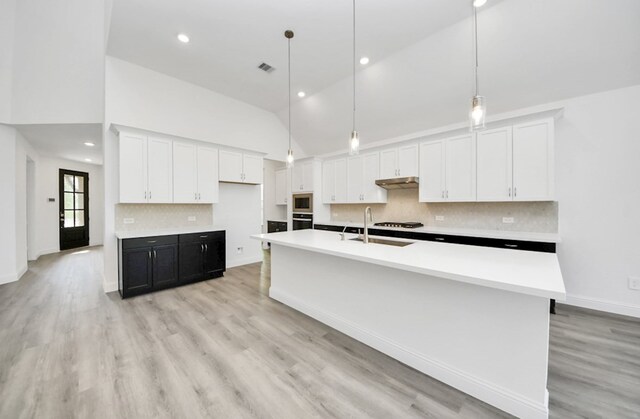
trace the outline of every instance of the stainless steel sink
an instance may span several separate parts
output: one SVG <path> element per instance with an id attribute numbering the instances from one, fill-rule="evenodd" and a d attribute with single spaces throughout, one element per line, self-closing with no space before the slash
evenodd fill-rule
<path id="1" fill-rule="evenodd" d="M 368 239 L 369 243 L 388 245 L 400 247 L 404 247 L 414 243 L 415 242 L 407 241 L 401 241 L 385 239 L 368 237 L 370 238 Z M 349 240 L 363 242 L 363 239 L 359 237 L 355 238 L 353 238 Z"/>

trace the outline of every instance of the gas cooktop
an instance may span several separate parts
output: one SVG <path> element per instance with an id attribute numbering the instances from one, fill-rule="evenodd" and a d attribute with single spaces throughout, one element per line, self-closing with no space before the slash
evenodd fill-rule
<path id="1" fill-rule="evenodd" d="M 391 227 L 410 228 L 416 228 L 421 227 L 424 225 L 422 223 L 416 222 L 379 222 L 381 223 L 376 223 L 373 225 L 378 226 Z"/>

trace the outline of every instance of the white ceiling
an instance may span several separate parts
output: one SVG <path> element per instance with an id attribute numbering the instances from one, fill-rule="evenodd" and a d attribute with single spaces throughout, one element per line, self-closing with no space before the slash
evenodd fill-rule
<path id="1" fill-rule="evenodd" d="M 309 96 L 351 74 L 352 38 L 352 2 L 347 0 L 280 0 L 274 1 L 252 0 L 215 1 L 209 0 L 114 0 L 108 46 L 108 54 L 210 89 L 270 111 L 279 111 L 287 105 L 286 81 L 287 45 L 283 32 L 288 28 L 295 31 L 292 47 L 292 81 L 294 93 L 303 89 Z M 369 56 L 372 64 L 393 53 L 469 16 L 471 12 L 470 0 L 359 0 L 357 4 L 358 56 Z M 269 75 L 256 68 L 263 61 L 277 69 Z M 175 37 L 183 31 L 191 37 L 190 44 L 182 44 Z M 496 4 L 500 0 L 490 0 L 489 5 Z"/>
<path id="2" fill-rule="evenodd" d="M 27 125 L 13 125 L 41 155 L 56 157 L 81 162 L 102 165 L 103 161 L 102 134 L 102 124 L 29 124 Z M 96 146 L 90 147 L 84 145 L 84 142 L 93 142 Z M 85 162 L 87 158 L 91 159 L 91 162 Z"/>

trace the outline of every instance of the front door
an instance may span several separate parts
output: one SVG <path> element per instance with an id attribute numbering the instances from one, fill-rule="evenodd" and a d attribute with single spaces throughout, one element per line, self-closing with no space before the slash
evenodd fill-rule
<path id="1" fill-rule="evenodd" d="M 84 246 L 88 246 L 89 242 L 89 180 L 88 173 L 74 171 L 63 169 L 59 169 L 59 175 L 60 229 L 60 250 L 70 249 Z"/>

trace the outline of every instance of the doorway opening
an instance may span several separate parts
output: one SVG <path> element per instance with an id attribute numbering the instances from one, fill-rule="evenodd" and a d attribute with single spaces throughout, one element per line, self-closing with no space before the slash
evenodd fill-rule
<path id="1" fill-rule="evenodd" d="M 89 177 L 88 173 L 75 171 L 64 169 L 59 169 L 59 208 L 60 217 L 59 221 L 60 227 L 60 250 L 66 250 L 89 245 Z"/>

